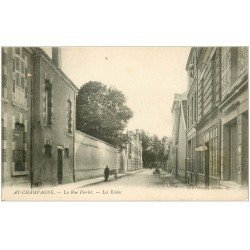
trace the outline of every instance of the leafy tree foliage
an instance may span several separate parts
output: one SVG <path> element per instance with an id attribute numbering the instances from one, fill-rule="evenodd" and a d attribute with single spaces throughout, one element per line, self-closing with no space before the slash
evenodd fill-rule
<path id="1" fill-rule="evenodd" d="M 164 165 L 167 159 L 167 157 L 164 146 L 168 138 L 166 136 L 161 139 L 160 139 L 155 135 L 152 136 L 147 133 L 143 130 L 140 130 L 140 135 L 142 143 L 142 153 L 143 163 L 145 167 L 154 167 L 159 166 L 164 167 Z"/>
<path id="2" fill-rule="evenodd" d="M 109 87 L 99 82 L 94 81 L 90 81 L 82 86 L 79 91 L 76 101 L 76 128 L 81 131 L 111 144 L 121 147 L 125 143 L 127 139 L 123 132 L 130 118 L 132 118 L 133 114 L 130 108 L 126 104 L 126 98 L 122 92 L 113 87 Z"/>

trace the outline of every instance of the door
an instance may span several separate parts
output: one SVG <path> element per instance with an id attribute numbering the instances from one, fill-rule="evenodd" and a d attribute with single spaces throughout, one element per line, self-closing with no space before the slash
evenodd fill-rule
<path id="1" fill-rule="evenodd" d="M 242 185 L 247 186 L 248 182 L 248 146 L 248 113 L 246 113 L 242 115 L 242 135 L 243 133 L 242 140 L 242 164 L 243 162 L 242 171 Z"/>
<path id="2" fill-rule="evenodd" d="M 237 148 L 238 144 L 237 135 L 237 124 L 230 126 L 230 172 L 229 170 L 230 177 L 229 179 L 233 181 L 237 182 Z"/>
<path id="3" fill-rule="evenodd" d="M 205 145 L 207 148 L 208 149 L 204 151 L 205 153 L 205 187 L 209 187 L 209 160 L 210 162 L 209 155 L 209 151 L 210 149 L 208 141 Z"/>
<path id="4" fill-rule="evenodd" d="M 63 174 L 63 156 L 62 158 L 63 154 L 62 149 L 58 149 L 58 153 L 57 168 L 57 174 L 58 184 L 62 184 Z"/>

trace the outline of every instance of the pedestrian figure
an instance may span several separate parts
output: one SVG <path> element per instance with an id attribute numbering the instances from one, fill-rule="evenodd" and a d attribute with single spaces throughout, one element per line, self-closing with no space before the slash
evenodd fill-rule
<path id="1" fill-rule="evenodd" d="M 110 169 L 109 168 L 107 164 L 105 169 L 104 172 L 105 181 L 107 181 L 109 177 L 110 173 Z"/>

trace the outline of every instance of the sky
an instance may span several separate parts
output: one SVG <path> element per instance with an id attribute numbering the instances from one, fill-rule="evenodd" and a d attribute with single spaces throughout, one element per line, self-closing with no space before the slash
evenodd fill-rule
<path id="1" fill-rule="evenodd" d="M 62 57 L 62 69 L 68 76 L 79 88 L 88 81 L 99 81 L 109 86 L 114 86 L 123 92 L 127 98 L 127 104 L 135 114 L 128 124 L 127 129 L 131 130 L 138 129 L 143 129 L 152 135 L 155 134 L 159 137 L 167 136 L 171 136 L 172 132 L 172 118 L 171 109 L 175 93 L 182 93 L 186 91 L 187 87 L 187 76 L 185 68 L 188 57 L 190 51 L 190 47 L 61 47 Z M 44 50 L 50 55 L 50 48 Z"/>

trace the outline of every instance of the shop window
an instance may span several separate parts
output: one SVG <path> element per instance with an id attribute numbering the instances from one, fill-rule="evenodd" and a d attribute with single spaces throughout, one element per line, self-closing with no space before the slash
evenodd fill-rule
<path id="1" fill-rule="evenodd" d="M 219 129 L 215 128 L 210 131 L 206 133 L 205 134 L 205 140 L 204 142 L 203 140 L 204 136 L 203 134 L 200 138 L 200 147 L 205 145 L 205 143 L 206 141 L 209 145 L 209 175 L 212 176 L 217 177 L 219 176 L 218 169 L 218 130 Z M 199 157 L 200 163 L 199 172 L 202 174 L 206 173 L 205 172 L 205 151 L 201 151 Z"/>

